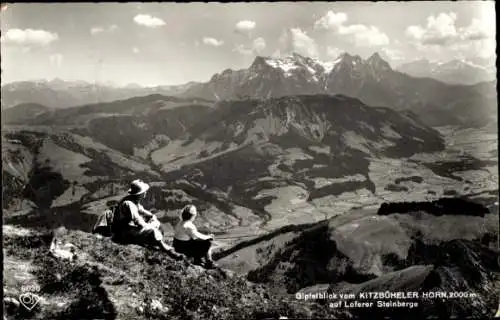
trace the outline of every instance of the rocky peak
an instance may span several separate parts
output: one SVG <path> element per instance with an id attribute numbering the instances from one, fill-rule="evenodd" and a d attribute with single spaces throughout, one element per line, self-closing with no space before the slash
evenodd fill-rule
<path id="1" fill-rule="evenodd" d="M 231 69 L 226 69 L 220 73 L 215 74 L 211 79 L 211 81 L 214 81 L 226 78 L 232 75 L 234 71 Z"/>
<path id="2" fill-rule="evenodd" d="M 266 62 L 267 59 L 270 59 L 261 56 L 257 56 L 254 60 L 249 69 L 249 70 L 254 71 L 260 71 L 266 68 L 268 68 L 269 65 Z"/>
<path id="3" fill-rule="evenodd" d="M 221 74 L 222 75 L 228 75 L 234 72 L 232 71 L 234 70 L 227 68 L 229 69 L 225 69 Z"/>
<path id="4" fill-rule="evenodd" d="M 340 55 L 338 59 L 339 61 L 338 65 L 354 65 L 361 64 L 363 61 L 361 57 L 357 55 L 351 55 L 348 53 L 344 53 Z"/>
<path id="5" fill-rule="evenodd" d="M 380 69 L 386 70 L 391 69 L 391 68 L 388 62 L 387 62 L 379 55 L 380 54 L 376 52 L 371 56 L 367 59 L 368 66 L 369 65 L 375 68 Z"/>
<path id="6" fill-rule="evenodd" d="M 295 52 L 292 52 L 291 56 L 290 54 L 290 58 L 294 60 L 296 63 L 303 64 L 308 64 L 312 62 L 310 58 L 306 57 L 303 56 Z"/>

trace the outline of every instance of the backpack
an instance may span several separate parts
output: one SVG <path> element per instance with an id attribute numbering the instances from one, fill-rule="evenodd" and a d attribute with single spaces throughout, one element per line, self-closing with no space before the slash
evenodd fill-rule
<path id="1" fill-rule="evenodd" d="M 99 234 L 103 236 L 107 237 L 111 236 L 112 232 L 112 227 L 114 215 L 117 207 L 116 205 L 106 209 L 98 218 L 98 219 L 92 230 L 92 233 Z"/>

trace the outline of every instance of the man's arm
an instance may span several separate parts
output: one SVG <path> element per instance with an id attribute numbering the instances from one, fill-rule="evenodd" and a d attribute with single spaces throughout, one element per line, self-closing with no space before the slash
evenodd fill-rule
<path id="1" fill-rule="evenodd" d="M 151 219 L 152 219 L 156 218 L 155 214 L 147 210 L 140 204 L 137 206 L 140 213 L 146 217 L 148 221 Z"/>
<path id="2" fill-rule="evenodd" d="M 126 202 L 125 200 L 124 205 L 126 205 L 131 214 L 131 218 L 134 223 L 142 228 L 148 227 L 147 226 L 147 224 L 143 217 L 139 214 L 137 206 L 133 205 L 127 201 Z"/>

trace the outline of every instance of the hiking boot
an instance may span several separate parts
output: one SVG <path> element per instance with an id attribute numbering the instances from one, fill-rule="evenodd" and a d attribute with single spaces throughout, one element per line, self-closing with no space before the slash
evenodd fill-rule
<path id="1" fill-rule="evenodd" d="M 205 264 L 204 267 L 207 269 L 212 269 L 219 268 L 219 266 L 213 261 L 212 260 L 208 260 Z"/>
<path id="2" fill-rule="evenodd" d="M 170 251 L 167 251 L 167 255 L 174 259 L 178 261 L 185 260 L 188 258 L 183 254 L 178 253 L 172 250 L 168 250 Z"/>

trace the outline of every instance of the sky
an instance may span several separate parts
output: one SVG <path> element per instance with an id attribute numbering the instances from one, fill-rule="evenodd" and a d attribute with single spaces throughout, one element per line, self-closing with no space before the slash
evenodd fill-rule
<path id="1" fill-rule="evenodd" d="M 359 55 L 364 59 L 377 51 L 393 66 L 423 58 L 443 62 L 457 58 L 488 57 L 495 53 L 496 19 L 494 1 L 471 1 L 445 2 L 433 1 L 429 2 L 290 2 L 268 3 L 65 3 L 20 3 L 3 6 L 1 12 L 1 51 L 2 83 L 27 80 L 48 79 L 81 80 L 91 82 L 106 82 L 122 85 L 133 83 L 144 85 L 173 85 L 196 81 L 207 81 L 215 74 L 229 68 L 238 69 L 247 68 L 258 55 L 282 57 L 294 52 L 325 61 L 333 60 L 342 52 Z"/>

